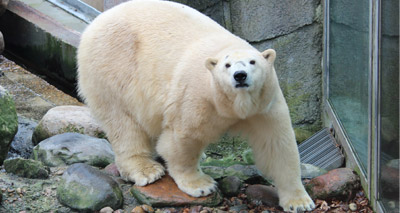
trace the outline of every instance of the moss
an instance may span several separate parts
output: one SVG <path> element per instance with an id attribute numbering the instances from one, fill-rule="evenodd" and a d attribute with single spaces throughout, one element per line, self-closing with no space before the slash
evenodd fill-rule
<path id="1" fill-rule="evenodd" d="M 211 157 L 215 159 L 229 158 L 233 156 L 234 156 L 234 160 L 239 162 L 243 162 L 242 157 L 241 158 L 243 151 L 249 149 L 247 142 L 247 141 L 239 136 L 231 136 L 227 134 L 225 134 L 215 143 L 209 145 L 205 152 L 206 152 L 207 156 Z"/>
<path id="2" fill-rule="evenodd" d="M 2 92 L 4 91 L 0 90 L 0 148 L 1 146 L 0 153 L 0 165 L 2 164 L 7 155 L 11 142 L 13 139 L 18 130 L 18 117 L 17 117 L 15 105 L 11 95 L 7 92 Z"/>
<path id="3" fill-rule="evenodd" d="M 7 172 L 15 174 L 21 177 L 43 179 L 48 178 L 50 172 L 49 168 L 43 165 L 42 162 L 29 159 L 15 158 L 17 159 L 11 159 L 4 161 L 4 167 Z"/>
<path id="4" fill-rule="evenodd" d="M 108 140 L 108 139 L 105 132 L 101 131 L 96 131 L 94 135 L 95 135 L 95 137 L 104 139 Z"/>
<path id="5" fill-rule="evenodd" d="M 32 136 L 32 141 L 34 145 L 36 145 L 40 143 L 42 141 L 50 137 L 49 132 L 45 130 L 41 124 L 39 123 L 35 129 Z"/>
<path id="6" fill-rule="evenodd" d="M 59 130 L 58 134 L 66 133 L 69 132 L 73 132 L 83 134 L 85 134 L 85 130 L 84 127 L 77 127 L 73 125 L 67 125 L 67 126 Z"/>

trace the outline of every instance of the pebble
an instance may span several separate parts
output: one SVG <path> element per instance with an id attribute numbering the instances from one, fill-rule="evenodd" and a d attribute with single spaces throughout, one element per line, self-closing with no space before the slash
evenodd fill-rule
<path id="1" fill-rule="evenodd" d="M 140 206 L 137 206 L 133 209 L 132 209 L 131 213 L 145 213 L 144 209 Z"/>
<path id="2" fill-rule="evenodd" d="M 112 213 L 115 211 L 110 207 L 105 207 L 101 209 L 99 213 Z"/>
<path id="3" fill-rule="evenodd" d="M 353 203 L 350 203 L 349 205 L 349 209 L 352 211 L 356 211 L 357 209 L 357 204 Z"/>
<path id="4" fill-rule="evenodd" d="M 18 194 L 22 194 L 22 189 L 21 188 L 17 188 L 16 191 Z"/>
<path id="5" fill-rule="evenodd" d="M 151 213 L 155 212 L 154 211 L 154 209 L 150 206 L 145 204 L 140 207 L 146 212 Z"/>

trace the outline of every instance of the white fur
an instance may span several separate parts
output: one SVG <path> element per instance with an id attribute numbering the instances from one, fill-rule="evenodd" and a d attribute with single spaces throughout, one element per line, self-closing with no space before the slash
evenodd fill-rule
<path id="1" fill-rule="evenodd" d="M 79 92 L 104 128 L 116 154 L 116 163 L 123 177 L 140 185 L 152 183 L 164 174 L 164 167 L 151 158 L 155 151 L 166 160 L 169 173 L 174 179 L 180 189 L 195 197 L 208 195 L 215 190 L 215 181 L 203 173 L 199 167 L 199 159 L 205 147 L 228 131 L 234 131 L 247 136 L 254 151 L 258 168 L 265 174 L 273 178 L 278 189 L 282 207 L 288 211 L 290 207 L 308 209 L 315 205 L 305 191 L 300 179 L 299 157 L 287 106 L 279 86 L 273 64 L 275 59 L 275 50 L 268 50 L 260 53 L 245 41 L 233 35 L 204 15 L 186 6 L 172 2 L 149 0 L 138 0 L 121 4 L 105 12 L 96 18 L 83 34 L 78 51 Z M 234 87 L 237 83 L 233 77 L 234 73 L 239 70 L 247 72 L 246 83 L 248 87 Z M 227 69 L 226 62 L 231 65 Z M 252 59 L 255 63 L 249 64 Z"/>

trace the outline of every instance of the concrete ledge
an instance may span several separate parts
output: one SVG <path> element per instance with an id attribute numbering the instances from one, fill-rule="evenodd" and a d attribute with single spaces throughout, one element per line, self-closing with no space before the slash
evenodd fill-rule
<path id="1" fill-rule="evenodd" d="M 30 70 L 38 74 L 48 76 L 48 80 L 57 82 L 61 89 L 66 90 L 70 93 L 75 90 L 74 86 L 76 81 L 76 61 L 75 57 L 76 53 L 76 49 L 79 43 L 81 32 L 58 22 L 56 18 L 45 14 L 59 14 L 58 11 L 51 12 L 50 10 L 61 10 L 56 7 L 47 7 L 45 12 L 39 10 L 34 8 L 30 5 L 19 0 L 11 0 L 6 11 L 0 18 L 0 31 L 3 33 L 5 42 L 5 55 L 19 63 L 25 65 Z M 82 21 L 71 15 L 67 14 L 68 21 L 70 26 L 74 26 L 73 22 L 77 23 L 76 25 L 82 26 Z M 66 15 L 63 14 L 64 19 Z"/>

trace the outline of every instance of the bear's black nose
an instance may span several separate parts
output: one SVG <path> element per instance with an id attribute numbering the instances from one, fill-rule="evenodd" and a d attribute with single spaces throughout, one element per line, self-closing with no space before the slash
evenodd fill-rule
<path id="1" fill-rule="evenodd" d="M 244 71 L 236 71 L 234 74 L 234 78 L 237 82 L 242 83 L 246 80 L 247 76 L 247 73 Z"/>

